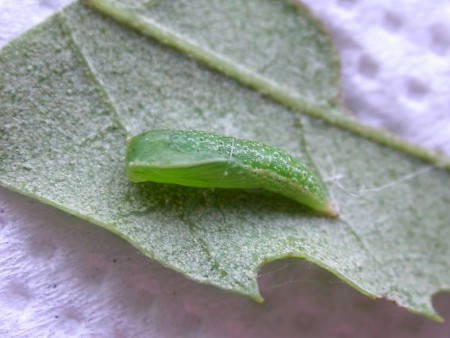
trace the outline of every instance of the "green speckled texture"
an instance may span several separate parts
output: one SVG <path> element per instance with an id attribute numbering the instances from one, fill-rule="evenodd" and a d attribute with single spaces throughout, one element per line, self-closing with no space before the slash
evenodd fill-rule
<path id="1" fill-rule="evenodd" d="M 136 136 L 129 141 L 127 149 L 127 173 L 129 178 L 135 182 L 151 181 L 177 184 L 195 187 L 228 188 L 256 188 L 265 189 L 288 197 L 319 211 L 334 214 L 324 186 L 320 179 L 305 165 L 281 149 L 269 146 L 263 143 L 199 131 L 161 130 L 153 130 Z"/>
<path id="2" fill-rule="evenodd" d="M 368 296 L 387 298 L 411 310 L 439 319 L 432 306 L 431 297 L 436 292 L 450 289 L 450 212 L 450 174 L 411 156 L 310 117 L 266 97 L 218 71 L 208 68 L 191 56 L 187 56 L 79 4 L 74 4 L 2 49 L 0 55 L 0 184 L 97 224 L 119 235 L 148 256 L 182 273 L 192 279 L 261 300 L 257 283 L 258 267 L 269 261 L 289 256 L 305 258 L 329 270 Z M 339 219 L 320 217 L 301 208 L 300 204 L 275 194 L 231 189 L 200 189 L 153 183 L 134 184 L 126 177 L 125 160 L 126 139 L 149 129 L 195 129 L 262 142 L 285 150 L 304 163 L 314 162 L 339 210 Z M 253 15 L 239 11 L 232 12 L 256 23 L 260 29 L 247 32 L 221 22 L 235 39 L 221 39 L 223 35 L 208 27 L 217 23 L 209 18 L 229 7 L 229 0 L 213 0 L 214 8 L 200 0 L 183 1 L 184 6 L 204 6 L 199 15 L 192 9 L 190 20 L 193 31 L 200 30 L 221 47 L 215 54 L 227 59 L 226 50 L 238 45 L 240 36 L 267 49 L 277 41 L 263 29 L 265 22 L 293 23 L 292 17 L 302 13 L 282 0 L 247 0 L 245 6 L 254 5 Z M 301 56 L 312 45 L 297 43 L 297 29 L 294 23 L 287 32 L 275 38 L 290 41 L 293 55 Z M 187 39 L 177 30 L 178 20 L 189 20 L 181 15 L 158 23 Z M 323 102 L 322 86 L 310 78 L 308 93 Z M 295 65 L 297 58 L 285 63 L 284 74 L 292 71 L 294 80 L 304 69 Z M 327 59 L 324 68 L 334 64 L 335 57 L 320 48 L 314 52 Z M 248 48 L 247 63 L 259 58 Z M 322 39 L 320 29 L 308 39 Z M 137 6 L 137 1 L 125 2 L 129 7 Z M 295 92 L 289 81 L 284 86 Z M 325 92 L 338 92 L 334 86 Z"/>
<path id="3" fill-rule="evenodd" d="M 304 7 L 292 0 L 250 1 L 233 0 L 223 1 L 197 0 L 153 1 L 86 0 L 87 4 L 103 8 L 110 15 L 138 29 L 142 29 L 151 35 L 158 35 L 163 43 L 173 44 L 164 33 L 173 33 L 180 38 L 181 45 L 187 44 L 193 47 L 198 47 L 202 51 L 199 56 L 207 54 L 230 65 L 232 67 L 218 67 L 220 71 L 229 72 L 236 67 L 241 76 L 267 81 L 269 86 L 280 87 L 298 100 L 303 102 L 305 107 L 320 109 L 335 105 L 338 99 L 339 59 L 330 37 Z M 271 91 L 271 88 L 258 88 L 262 91 Z M 255 39 L 254 36 L 264 36 L 264 39 Z M 299 45 L 302 48 L 292 48 Z"/>

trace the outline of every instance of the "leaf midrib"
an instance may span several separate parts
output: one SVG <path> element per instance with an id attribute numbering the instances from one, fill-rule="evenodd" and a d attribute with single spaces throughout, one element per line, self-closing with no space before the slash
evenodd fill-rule
<path id="1" fill-rule="evenodd" d="M 86 76 L 94 86 L 105 104 L 109 109 L 112 119 L 117 125 L 124 137 L 128 137 L 129 133 L 127 129 L 120 118 L 113 100 L 91 65 L 86 56 L 76 42 L 73 36 L 72 31 L 66 21 L 65 12 L 63 11 L 56 15 L 58 23 L 60 24 L 62 31 L 67 38 L 68 45 L 71 50 L 76 56 L 78 60 L 84 68 Z M 227 273 L 225 269 L 222 268 L 220 263 L 214 256 L 208 243 L 198 236 L 195 224 L 185 219 L 182 220 L 187 224 L 193 238 L 195 238 L 203 251 L 210 261 L 211 266 L 215 266 L 218 271 L 227 274 L 237 286 L 245 290 L 247 289 L 240 281 Z M 109 230 L 113 229 L 112 228 L 93 219 L 85 219 L 91 222 L 98 224 Z M 258 302 L 262 301 L 262 297 L 258 294 L 253 297 Z M 67 213 L 80 217 L 80 215 L 69 210 L 65 210 Z M 64 210 L 63 206 L 61 205 L 55 205 L 52 201 L 51 205 Z M 42 197 L 32 196 L 31 197 L 40 199 Z M 131 242 L 128 238 L 127 242 Z"/>
<path id="2" fill-rule="evenodd" d="M 121 23 L 138 31 L 148 37 L 152 38 L 189 56 L 217 71 L 259 92 L 286 107 L 296 110 L 367 139 L 400 151 L 430 163 L 436 166 L 450 171 L 450 158 L 435 151 L 431 151 L 409 143 L 390 133 L 359 123 L 350 115 L 343 117 L 339 114 L 333 113 L 333 111 L 348 111 L 345 107 L 341 105 L 339 98 L 325 109 L 313 107 L 298 97 L 292 90 L 256 73 L 209 49 L 201 46 L 153 20 L 136 15 L 131 12 L 103 0 L 83 0 L 84 3 L 96 9 L 105 15 Z"/>
<path id="3" fill-rule="evenodd" d="M 112 120 L 116 122 L 123 135 L 128 138 L 129 133 L 125 126 L 122 122 L 113 99 L 104 86 L 82 50 L 73 37 L 72 30 L 66 21 L 65 12 L 60 12 L 57 17 L 63 32 L 67 37 L 68 41 L 68 45 L 74 53 L 85 70 L 85 74 L 95 87 L 104 102 L 110 110 Z M 184 218 L 183 221 L 188 227 L 192 236 L 197 240 L 201 248 L 211 262 L 211 266 L 215 266 L 218 271 L 222 271 L 226 273 L 226 270 L 221 268 L 220 263 L 214 256 L 208 243 L 198 236 L 195 224 Z M 371 297 L 377 297 L 372 292 L 361 288 L 359 284 L 354 282 L 334 268 L 316 260 L 311 257 L 301 256 L 304 258 L 319 265 L 323 268 L 329 271 L 348 283 L 361 292 Z M 373 254 L 361 238 L 349 221 L 342 219 L 342 221 L 360 244 L 362 249 L 368 257 L 370 257 L 384 274 L 388 275 L 379 261 L 375 258 Z M 227 274 L 233 281 L 236 285 L 244 290 L 248 290 L 239 280 L 228 274 Z M 251 296 L 256 301 L 260 302 L 264 300 L 259 293 Z M 110 230 L 109 227 L 96 220 L 89 219 L 88 221 L 98 224 Z M 267 263 L 278 258 L 273 258 L 261 263 Z M 283 257 L 288 257 L 288 255 L 283 255 Z M 178 270 L 172 266 L 172 269 Z M 262 266 L 260 265 L 257 270 Z M 58 208 L 61 206 L 55 206 Z"/>

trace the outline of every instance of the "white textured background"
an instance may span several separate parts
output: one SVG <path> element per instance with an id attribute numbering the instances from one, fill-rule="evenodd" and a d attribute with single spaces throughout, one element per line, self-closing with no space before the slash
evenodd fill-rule
<path id="1" fill-rule="evenodd" d="M 259 281 L 266 304 L 261 304 L 209 287 L 192 282 L 144 257 L 129 245 L 109 232 L 16 194 L 0 189 L 0 337 L 276 337 L 384 337 L 450 337 L 450 323 L 439 324 L 407 312 L 386 301 L 369 300 L 321 269 L 299 260 L 285 260 L 271 264 L 263 269 Z M 390 130 L 411 142 L 450 153 L 450 2 L 446 0 L 305 0 L 307 4 L 331 31 L 342 57 L 343 71 L 342 87 L 344 100 L 353 112 L 365 123 Z M 0 47 L 71 1 L 66 0 L 0 0 Z M 450 322 L 450 294 L 440 294 L 433 299 L 439 313 Z"/>

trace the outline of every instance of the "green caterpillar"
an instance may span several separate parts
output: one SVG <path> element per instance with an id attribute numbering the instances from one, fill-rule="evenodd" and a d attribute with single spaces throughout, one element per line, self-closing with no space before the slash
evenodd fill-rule
<path id="1" fill-rule="evenodd" d="M 150 181 L 162 183 L 169 183 L 193 187 L 212 188 L 222 188 L 263 189 L 284 195 L 304 205 L 333 217 L 337 217 L 337 212 L 331 203 L 323 183 L 316 175 L 303 164 L 283 150 L 268 146 L 263 143 L 218 135 L 200 131 L 180 130 L 152 130 L 138 135 L 128 140 L 126 160 L 127 175 L 132 182 L 139 182 Z"/>

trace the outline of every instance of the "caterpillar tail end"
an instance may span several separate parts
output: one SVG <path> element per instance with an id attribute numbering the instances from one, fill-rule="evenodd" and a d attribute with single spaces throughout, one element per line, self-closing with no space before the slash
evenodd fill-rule
<path id="1" fill-rule="evenodd" d="M 339 217 L 339 214 L 336 208 L 333 204 L 328 204 L 326 208 L 323 211 L 326 215 L 332 218 L 336 218 Z"/>

